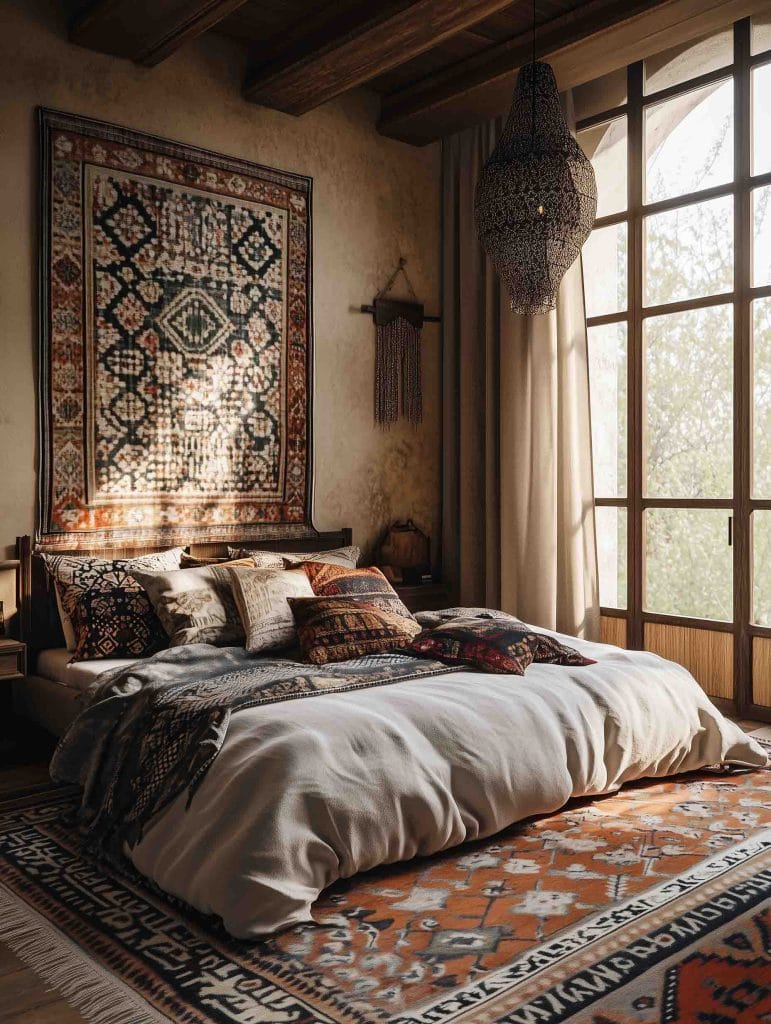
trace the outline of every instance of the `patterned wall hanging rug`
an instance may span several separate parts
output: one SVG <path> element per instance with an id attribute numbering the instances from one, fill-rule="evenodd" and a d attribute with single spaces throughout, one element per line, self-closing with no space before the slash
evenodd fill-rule
<path id="1" fill-rule="evenodd" d="M 40 112 L 42 160 L 42 237 L 40 535 L 48 548 L 95 545 L 222 541 L 306 531 L 310 523 L 311 179 L 83 118 L 44 110 Z"/>

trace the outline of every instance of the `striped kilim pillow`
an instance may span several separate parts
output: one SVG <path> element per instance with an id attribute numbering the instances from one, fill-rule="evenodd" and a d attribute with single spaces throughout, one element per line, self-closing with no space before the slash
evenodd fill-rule
<path id="1" fill-rule="evenodd" d="M 305 659 L 317 664 L 336 662 L 403 647 L 421 630 L 415 620 L 351 597 L 288 598 L 295 621 L 300 648 Z"/>
<path id="2" fill-rule="evenodd" d="M 302 567 L 308 577 L 315 595 L 329 597 L 336 596 L 347 597 L 370 603 L 376 607 L 414 621 L 414 618 L 381 571 L 375 567 L 351 569 L 336 565 L 311 561 L 303 563 Z"/>

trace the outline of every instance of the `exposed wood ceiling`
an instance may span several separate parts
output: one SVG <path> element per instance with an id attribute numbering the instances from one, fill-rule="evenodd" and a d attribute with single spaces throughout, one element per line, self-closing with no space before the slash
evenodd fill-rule
<path id="1" fill-rule="evenodd" d="M 506 7 L 510 0 L 465 0 L 453 4 L 443 0 L 413 0 L 408 4 L 398 0 L 347 10 L 344 15 L 331 21 L 322 19 L 313 32 L 285 49 L 275 58 L 257 66 L 249 77 L 244 91 L 248 99 L 294 114 L 301 114 L 352 88 L 372 80 L 380 73 L 393 68 L 451 39 L 458 33 Z"/>
<path id="2" fill-rule="evenodd" d="M 152 66 L 168 57 L 186 42 L 215 26 L 244 3 L 244 0 L 93 0 L 76 11 L 70 26 L 70 40 L 80 45 L 130 59 L 140 64 Z"/>
<path id="3" fill-rule="evenodd" d="M 507 107 L 516 71 L 532 54 L 533 0 L 204 0 L 90 0 L 86 4 L 76 2 L 70 30 L 71 41 L 152 67 L 196 36 L 211 30 L 247 44 L 251 63 L 243 89 L 245 99 L 299 116 L 350 89 L 363 85 L 381 94 L 381 133 L 419 145 L 504 111 Z M 561 88 L 578 85 L 632 61 L 700 36 L 756 11 L 771 11 L 771 0 L 536 0 L 537 53 L 552 63 Z M 63 0 L 71 10 L 74 0 Z"/>

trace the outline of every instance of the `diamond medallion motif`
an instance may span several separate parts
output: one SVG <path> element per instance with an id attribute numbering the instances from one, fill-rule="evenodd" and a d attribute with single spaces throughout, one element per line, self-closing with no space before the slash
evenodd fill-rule
<path id="1" fill-rule="evenodd" d="M 158 324 L 165 332 L 168 338 L 181 353 L 199 355 L 212 352 L 224 342 L 231 332 L 231 323 L 212 298 L 202 288 L 185 288 L 158 318 Z"/>

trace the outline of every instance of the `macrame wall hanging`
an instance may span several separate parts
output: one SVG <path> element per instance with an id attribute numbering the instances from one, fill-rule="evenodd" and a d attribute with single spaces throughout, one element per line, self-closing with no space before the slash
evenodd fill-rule
<path id="1" fill-rule="evenodd" d="M 384 287 L 377 294 L 372 305 L 361 305 L 361 312 L 372 313 L 376 328 L 375 406 L 375 420 L 382 428 L 387 428 L 402 416 L 415 426 L 422 422 L 421 333 L 424 322 L 439 322 L 439 316 L 425 316 L 423 304 L 419 302 L 405 269 L 406 259 L 400 258 L 398 266 Z M 403 276 L 413 300 L 398 300 L 386 298 L 399 274 Z"/>

